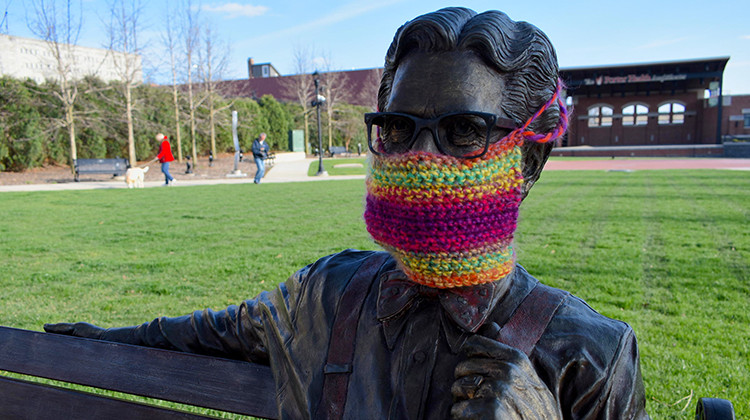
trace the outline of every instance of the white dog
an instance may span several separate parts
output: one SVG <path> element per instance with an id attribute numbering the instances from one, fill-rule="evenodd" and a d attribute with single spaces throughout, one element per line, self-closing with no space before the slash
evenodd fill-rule
<path id="1" fill-rule="evenodd" d="M 125 175 L 125 180 L 127 184 L 128 188 L 144 188 L 144 175 L 149 169 L 148 165 L 143 168 L 134 167 L 128 168 Z"/>

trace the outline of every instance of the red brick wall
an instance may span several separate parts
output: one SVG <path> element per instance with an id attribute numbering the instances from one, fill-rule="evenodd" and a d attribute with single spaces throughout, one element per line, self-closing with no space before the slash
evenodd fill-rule
<path id="1" fill-rule="evenodd" d="M 709 106 L 709 100 L 703 98 L 702 92 L 687 92 L 672 95 L 666 94 L 594 98 L 580 97 L 576 98 L 567 141 L 567 146 L 619 146 L 697 144 L 717 144 L 717 131 L 716 126 L 718 106 Z M 744 127 L 743 110 L 750 111 L 750 95 L 738 95 L 723 98 L 721 136 L 725 140 L 738 136 L 742 138 L 750 138 L 750 127 Z M 658 107 L 664 103 L 673 100 L 686 105 L 684 124 L 658 124 Z M 649 109 L 648 124 L 644 126 L 623 126 L 622 121 L 622 107 L 634 103 L 646 105 Z M 606 105 L 612 107 L 614 112 L 613 124 L 609 127 L 588 127 L 588 108 L 596 105 Z"/>
<path id="2" fill-rule="evenodd" d="M 623 146 L 646 145 L 703 144 L 715 144 L 715 123 L 706 125 L 702 95 L 696 92 L 684 92 L 672 94 L 647 94 L 596 98 L 592 97 L 579 97 L 575 99 L 574 112 L 568 137 L 568 146 Z M 685 116 L 682 124 L 658 124 L 658 109 L 660 105 L 673 101 L 685 105 Z M 613 108 L 614 116 L 612 126 L 606 127 L 588 127 L 588 109 L 596 105 L 606 105 Z M 623 125 L 622 107 L 633 104 L 640 104 L 648 107 L 648 119 L 646 125 Z"/>
<path id="3" fill-rule="evenodd" d="M 722 137 L 729 138 L 736 136 L 750 136 L 750 127 L 746 128 L 744 126 L 744 119 L 740 119 L 743 115 L 743 110 L 746 110 L 745 114 L 750 113 L 750 95 L 739 95 L 735 96 L 731 96 L 731 104 L 724 106 L 722 112 Z"/>

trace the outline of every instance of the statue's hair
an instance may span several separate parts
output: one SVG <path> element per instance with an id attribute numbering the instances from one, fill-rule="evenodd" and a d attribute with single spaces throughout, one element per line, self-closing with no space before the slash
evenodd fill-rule
<path id="1" fill-rule="evenodd" d="M 414 51 L 429 52 L 472 51 L 490 67 L 495 69 L 504 79 L 505 85 L 502 94 L 502 108 L 505 115 L 523 124 L 553 96 L 557 86 L 559 69 L 555 51 L 550 41 L 542 31 L 529 23 L 513 21 L 504 13 L 497 11 L 489 11 L 479 14 L 467 8 L 445 8 L 418 17 L 408 22 L 398 29 L 386 54 L 384 70 L 378 94 L 378 108 L 385 112 L 390 95 L 396 70 L 405 56 Z M 560 119 L 560 110 L 555 102 L 527 128 L 538 133 L 545 133 L 554 129 Z M 524 149 L 524 154 L 530 154 L 525 159 L 525 166 L 540 166 L 533 171 L 539 171 L 553 145 L 528 144 Z M 524 176 L 532 185 L 537 177 L 527 177 L 526 171 L 533 168 L 524 168 Z"/>

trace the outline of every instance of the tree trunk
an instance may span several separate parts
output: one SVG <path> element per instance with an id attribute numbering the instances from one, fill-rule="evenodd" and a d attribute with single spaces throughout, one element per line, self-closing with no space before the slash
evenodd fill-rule
<path id="1" fill-rule="evenodd" d="M 216 146 L 215 123 L 215 113 L 213 97 L 209 95 L 209 125 L 211 144 L 211 152 L 213 156 L 217 156 L 216 151 Z"/>
<path id="2" fill-rule="evenodd" d="M 329 107 L 328 118 L 328 150 L 331 150 L 332 146 L 332 113 Z"/>
<path id="3" fill-rule="evenodd" d="M 133 123 L 132 110 L 132 90 L 130 85 L 126 80 L 125 85 L 126 107 L 126 114 L 128 134 L 128 158 L 131 166 L 135 166 L 137 162 L 134 141 Z"/>
<path id="4" fill-rule="evenodd" d="M 197 148 L 196 129 L 195 114 L 194 109 L 191 105 L 190 113 L 190 117 L 191 139 L 191 154 L 193 162 L 194 167 L 197 167 L 196 162 L 197 164 Z"/>
<path id="5" fill-rule="evenodd" d="M 66 104 L 65 108 L 66 110 L 66 123 L 68 131 L 70 146 L 71 171 L 75 175 L 75 162 L 77 159 L 77 152 L 75 132 L 75 128 L 73 112 L 73 104 Z"/>
<path id="6" fill-rule="evenodd" d="M 196 128 L 196 124 L 195 119 L 194 110 L 191 106 L 190 113 L 190 117 L 191 139 L 191 154 L 193 162 L 194 168 L 197 168 L 197 149 Z"/>
<path id="7" fill-rule="evenodd" d="M 178 155 L 178 162 L 182 163 L 183 160 L 181 142 L 181 138 L 180 119 L 178 93 L 176 84 L 173 84 L 173 102 L 175 114 L 175 133 L 176 143 Z"/>
<path id="8" fill-rule="evenodd" d="M 196 130 L 195 111 L 195 107 L 193 95 L 192 82 L 192 78 L 193 77 L 189 76 L 188 81 L 188 97 L 190 112 L 190 121 L 191 149 L 191 153 L 193 164 L 193 168 L 197 170 L 197 149 Z"/>
<path id="9" fill-rule="evenodd" d="M 311 150 L 310 151 L 310 146 L 308 138 L 309 122 L 309 117 L 306 109 L 303 109 L 304 115 L 304 149 L 306 154 L 310 154 Z"/>

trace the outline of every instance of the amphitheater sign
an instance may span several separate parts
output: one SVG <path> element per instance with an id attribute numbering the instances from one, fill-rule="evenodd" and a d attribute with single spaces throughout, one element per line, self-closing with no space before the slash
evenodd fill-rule
<path id="1" fill-rule="evenodd" d="M 604 75 L 593 78 L 584 78 L 584 85 L 590 86 L 595 85 L 599 86 L 603 85 L 637 83 L 652 82 L 661 82 L 683 80 L 687 80 L 687 74 L 662 74 L 658 75 L 642 74 L 631 74 L 624 76 L 606 76 Z"/>

